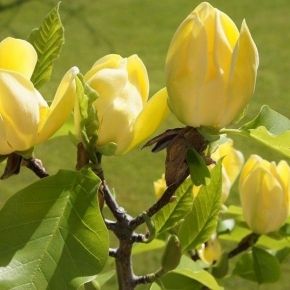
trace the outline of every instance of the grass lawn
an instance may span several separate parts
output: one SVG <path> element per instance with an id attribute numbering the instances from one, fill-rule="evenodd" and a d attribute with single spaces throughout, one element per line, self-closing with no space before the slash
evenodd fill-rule
<path id="1" fill-rule="evenodd" d="M 184 19 L 199 2 L 195 0 L 69 0 L 63 0 L 61 12 L 66 31 L 66 41 L 61 58 L 57 61 L 52 80 L 42 91 L 47 100 L 51 99 L 62 76 L 70 67 L 76 65 L 85 73 L 96 60 L 106 54 L 117 53 L 126 56 L 137 53 L 143 60 L 148 69 L 152 94 L 164 85 L 164 61 L 170 40 L 179 23 Z M 262 104 L 266 103 L 290 118 L 290 0 L 263 0 L 259 1 L 245 0 L 216 0 L 210 2 L 215 6 L 229 15 L 239 27 L 244 17 L 245 18 L 259 50 L 260 58 L 260 65 L 255 95 L 249 106 L 249 114 L 252 115 L 257 112 Z M 135 214 L 143 210 L 154 201 L 152 182 L 163 173 L 164 153 L 151 154 L 149 150 L 134 151 L 126 156 L 105 158 L 104 165 L 110 185 L 115 189 L 120 202 L 130 213 Z M 2 12 L 0 5 L 0 39 L 9 36 L 24 38 L 29 34 L 32 28 L 38 26 L 45 15 L 57 1 L 41 0 L 27 1 L 25 4 Z M 49 172 L 53 174 L 60 168 L 74 168 L 75 160 L 75 148 L 67 138 L 61 137 L 52 140 L 36 148 L 36 156 L 42 159 Z M 23 170 L 20 176 L 15 176 L 6 181 L 0 181 L 0 204 L 4 199 L 36 178 L 28 170 Z M 247 156 L 259 149 L 259 154 L 271 160 L 279 160 L 281 156 L 255 144 L 246 143 L 242 140 L 237 140 L 237 147 L 243 150 Z M 148 271 L 148 267 L 153 270 L 159 260 L 155 257 L 143 257 L 138 257 L 136 268 L 139 273 Z M 259 289 L 269 289 L 280 290 L 289 289 L 290 280 L 286 277 L 290 269 L 289 260 L 280 283 L 259 287 Z M 256 284 L 236 280 L 227 283 L 227 289 L 258 289 Z M 163 129 L 176 126 L 178 122 L 171 115 L 164 125 Z M 237 195 L 234 189 L 230 201 L 237 201 Z M 112 285 L 107 289 L 116 289 Z"/>

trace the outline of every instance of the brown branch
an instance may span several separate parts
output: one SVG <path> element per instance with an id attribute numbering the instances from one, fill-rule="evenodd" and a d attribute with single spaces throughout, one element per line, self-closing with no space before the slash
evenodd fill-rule
<path id="1" fill-rule="evenodd" d="M 255 233 L 252 233 L 243 238 L 237 246 L 237 247 L 233 249 L 233 250 L 228 253 L 228 257 L 229 259 L 232 258 L 254 246 L 258 240 L 260 236 L 261 235 L 259 235 Z"/>
<path id="2" fill-rule="evenodd" d="M 179 182 L 178 184 L 173 184 L 168 187 L 167 188 L 161 198 L 156 202 L 148 209 L 145 212 L 148 217 L 151 217 L 155 214 L 166 205 L 169 203 L 176 190 L 179 186 Z M 144 213 L 142 213 L 132 220 L 130 223 L 131 228 L 134 229 L 145 222 L 144 215 Z"/>
<path id="3" fill-rule="evenodd" d="M 49 175 L 43 165 L 40 159 L 32 158 L 28 158 L 30 159 L 23 159 L 22 164 L 24 166 L 25 166 L 32 171 L 40 178 L 44 178 L 49 176 Z"/>

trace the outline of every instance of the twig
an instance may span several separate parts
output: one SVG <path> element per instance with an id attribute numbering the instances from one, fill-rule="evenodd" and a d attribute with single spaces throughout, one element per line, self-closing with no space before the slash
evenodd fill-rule
<path id="1" fill-rule="evenodd" d="M 245 251 L 252 247 L 258 240 L 260 236 L 261 235 L 259 235 L 255 233 L 251 233 L 242 239 L 238 246 L 228 253 L 228 257 L 229 259 L 232 258 Z"/>
<path id="2" fill-rule="evenodd" d="M 106 183 L 106 182 L 103 177 L 103 179 L 101 185 L 100 190 L 103 194 L 103 196 L 107 205 L 117 221 L 121 222 L 127 221 L 132 219 L 126 212 L 124 209 L 125 208 L 120 207 L 114 197 Z"/>
<path id="3" fill-rule="evenodd" d="M 111 248 L 109 250 L 109 255 L 110 257 L 114 257 L 115 258 L 117 254 L 117 249 Z"/>
<path id="4" fill-rule="evenodd" d="M 180 184 L 172 184 L 167 188 L 161 198 L 156 202 L 148 209 L 145 212 L 148 217 L 151 217 L 156 213 L 162 208 L 169 203 L 171 199 L 179 185 Z M 134 229 L 145 222 L 144 215 L 144 213 L 142 213 L 132 220 L 130 223 L 131 228 Z"/>
<path id="5" fill-rule="evenodd" d="M 44 178 L 48 176 L 50 176 L 49 175 L 43 165 L 40 159 L 32 158 L 28 159 L 23 159 L 22 164 L 24 166 L 25 166 L 32 171 L 40 178 Z"/>
<path id="6" fill-rule="evenodd" d="M 132 235 L 132 241 L 138 243 L 147 243 L 148 241 L 147 235 L 134 233 Z"/>
<path id="7" fill-rule="evenodd" d="M 162 276 L 164 273 L 165 272 L 161 269 L 157 271 L 156 272 L 141 276 L 136 276 L 134 280 L 135 286 L 142 284 L 147 284 L 152 283 Z"/>

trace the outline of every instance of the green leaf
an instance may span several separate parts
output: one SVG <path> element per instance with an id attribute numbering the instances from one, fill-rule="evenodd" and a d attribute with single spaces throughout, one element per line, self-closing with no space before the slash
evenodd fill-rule
<path id="1" fill-rule="evenodd" d="M 213 290 L 222 290 L 223 288 L 219 286 L 215 279 L 208 271 L 202 270 L 194 270 L 191 268 L 182 268 L 178 267 L 178 268 L 168 273 L 162 277 L 158 283 L 161 287 L 161 289 L 172 290 L 194 290 L 198 289 L 202 290 L 206 287 Z"/>
<path id="2" fill-rule="evenodd" d="M 269 106 L 265 105 L 263 105 L 258 115 L 253 119 L 241 127 L 240 129 L 245 130 L 250 130 L 255 129 L 261 126 L 264 126 L 270 133 L 278 135 L 288 130 L 290 130 L 290 120 L 286 117 L 270 108 Z"/>
<path id="3" fill-rule="evenodd" d="M 237 261 L 237 262 L 233 271 L 233 274 L 238 276 L 244 279 L 252 281 L 256 281 L 256 276 L 253 265 L 253 261 L 252 254 L 249 252 L 239 256 L 239 258 Z"/>
<path id="4" fill-rule="evenodd" d="M 81 284 L 80 283 L 81 287 L 79 286 L 78 290 L 100 290 L 102 286 L 104 286 L 115 274 L 115 270 L 111 270 L 111 271 L 100 274 L 90 277 L 85 282 Z"/>
<path id="5" fill-rule="evenodd" d="M 290 254 L 290 248 L 288 244 L 288 247 L 283 248 L 277 251 L 275 255 L 280 263 L 282 263 Z"/>
<path id="6" fill-rule="evenodd" d="M 290 159 L 290 120 L 286 117 L 279 113 L 273 110 L 269 106 L 264 105 L 257 116 L 237 130 L 233 129 L 223 129 L 222 132 L 229 133 L 238 134 L 254 140 L 265 145 L 266 146 L 281 153 Z"/>
<path id="7" fill-rule="evenodd" d="M 177 190 L 175 194 L 175 200 L 169 203 L 154 215 L 152 219 L 155 227 L 156 233 L 162 233 L 167 231 L 181 222 L 182 220 L 188 213 L 192 207 L 193 200 L 192 183 L 190 179 L 186 179 L 182 184 Z"/>
<path id="8" fill-rule="evenodd" d="M 219 290 L 223 289 L 223 288 L 219 286 L 214 277 L 207 271 L 203 270 L 196 272 L 195 272 L 190 269 L 175 269 L 174 272 L 184 276 L 192 279 L 193 280 L 197 281 L 202 285 L 207 287 L 210 289 L 215 290 Z"/>
<path id="9" fill-rule="evenodd" d="M 281 153 L 285 156 L 289 158 L 290 158 L 290 130 L 286 131 L 285 132 L 278 135 L 275 135 L 271 133 L 264 127 L 259 127 L 255 129 L 249 131 L 249 137 L 250 137 L 277 151 Z"/>
<path id="10" fill-rule="evenodd" d="M 228 254 L 226 253 L 224 254 L 223 254 L 220 260 L 216 266 L 215 264 L 213 268 L 212 269 L 212 274 L 217 278 L 222 278 L 227 275 L 227 274 L 229 270 L 229 263 Z"/>
<path id="11" fill-rule="evenodd" d="M 163 290 L 157 283 L 153 283 L 150 287 L 150 290 Z"/>
<path id="12" fill-rule="evenodd" d="M 252 251 L 253 261 L 254 270 L 256 275 L 257 282 L 261 284 L 264 283 L 271 283 L 275 282 L 279 280 L 281 271 L 280 268 L 279 262 L 277 258 L 266 251 L 260 248 L 254 247 Z"/>
<path id="13" fill-rule="evenodd" d="M 91 159 L 95 164 L 98 163 L 96 155 L 96 149 L 98 134 L 99 123 L 96 109 L 94 105 L 95 100 L 98 98 L 97 93 L 93 90 L 92 90 L 88 84 L 86 84 L 81 74 L 79 74 L 76 79 L 76 89 L 78 100 L 79 108 L 78 106 L 78 111 L 75 115 L 79 115 L 79 124 L 76 126 L 79 127 L 79 133 L 83 144 L 85 148 Z"/>
<path id="14" fill-rule="evenodd" d="M 80 172 L 62 171 L 55 175 L 41 180 L 20 191 L 10 198 L 0 212 L 0 289 L 6 290 L 11 289 L 65 289 L 78 289 L 80 277 L 94 276 L 101 271 L 107 259 L 109 243 L 108 238 L 108 232 L 104 224 L 96 196 L 100 181 L 90 170 L 84 170 Z"/>
<path id="15" fill-rule="evenodd" d="M 192 148 L 188 150 L 187 155 L 187 162 L 189 167 L 190 173 L 191 178 L 194 185 L 198 186 L 203 184 L 204 186 L 206 177 L 210 177 L 210 173 L 208 168 L 203 157 L 193 148 Z"/>
<path id="16" fill-rule="evenodd" d="M 173 272 L 170 272 L 162 277 L 159 281 L 157 281 L 161 288 L 161 289 L 168 290 L 202 290 L 203 285 L 199 283 L 199 282 L 191 278 L 181 274 Z"/>
<path id="17" fill-rule="evenodd" d="M 276 282 L 279 278 L 281 273 L 279 262 L 277 258 L 266 251 L 260 248 L 254 247 L 251 252 L 242 255 L 237 262 L 233 273 L 245 279 L 258 282 L 259 284 L 266 283 L 271 283 Z"/>
<path id="18" fill-rule="evenodd" d="M 54 61 L 59 57 L 62 47 L 64 43 L 64 29 L 60 18 L 59 11 L 59 7 L 60 3 L 58 3 L 55 8 L 52 9 L 45 18 L 40 27 L 33 30 L 30 35 L 28 40 L 34 47 L 36 51 L 38 56 L 38 60 L 33 74 L 31 80 L 36 88 L 40 87 L 50 79 L 52 73 L 53 65 Z"/>
<path id="19" fill-rule="evenodd" d="M 197 196 L 194 200 L 192 208 L 189 214 L 185 218 L 184 222 L 182 223 L 178 234 L 184 251 L 195 248 L 202 243 L 208 240 L 213 232 L 216 228 L 218 219 L 218 215 L 220 211 L 221 207 L 221 188 L 222 182 L 221 163 L 220 160 L 211 172 L 211 178 L 208 184 L 202 187 L 199 192 Z"/>

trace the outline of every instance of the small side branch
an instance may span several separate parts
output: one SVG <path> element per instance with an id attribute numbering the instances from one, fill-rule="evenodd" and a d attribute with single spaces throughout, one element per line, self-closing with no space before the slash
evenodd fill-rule
<path id="1" fill-rule="evenodd" d="M 147 284 L 152 283 L 158 279 L 163 275 L 165 274 L 163 270 L 161 269 L 157 271 L 156 272 L 141 276 L 139 276 L 135 277 L 134 281 L 134 285 L 136 286 L 142 284 Z"/>
<path id="2" fill-rule="evenodd" d="M 106 183 L 106 182 L 103 178 L 100 190 L 102 193 L 106 203 L 112 213 L 116 219 L 117 221 L 121 222 L 126 220 L 131 219 L 131 218 L 122 207 L 120 207 L 114 197 Z"/>
<path id="3" fill-rule="evenodd" d="M 228 257 L 229 259 L 232 258 L 254 246 L 258 240 L 260 236 L 259 235 L 255 233 L 251 233 L 242 239 L 238 246 L 228 253 Z"/>
<path id="4" fill-rule="evenodd" d="M 28 159 L 23 159 L 22 164 L 24 166 L 25 166 L 32 171 L 40 178 L 44 178 L 48 176 L 50 176 L 49 175 L 43 165 L 40 159 L 32 158 Z"/>
<path id="5" fill-rule="evenodd" d="M 160 199 L 155 203 L 148 209 L 145 212 L 148 217 L 151 217 L 156 213 L 162 208 L 169 203 L 171 199 L 179 185 L 180 184 L 171 184 L 166 190 Z M 132 220 L 130 223 L 131 228 L 135 229 L 137 227 L 145 222 L 144 215 L 143 213 L 142 213 Z"/>
<path id="6" fill-rule="evenodd" d="M 116 258 L 117 254 L 117 249 L 110 248 L 109 251 L 109 256 L 115 258 Z"/>

